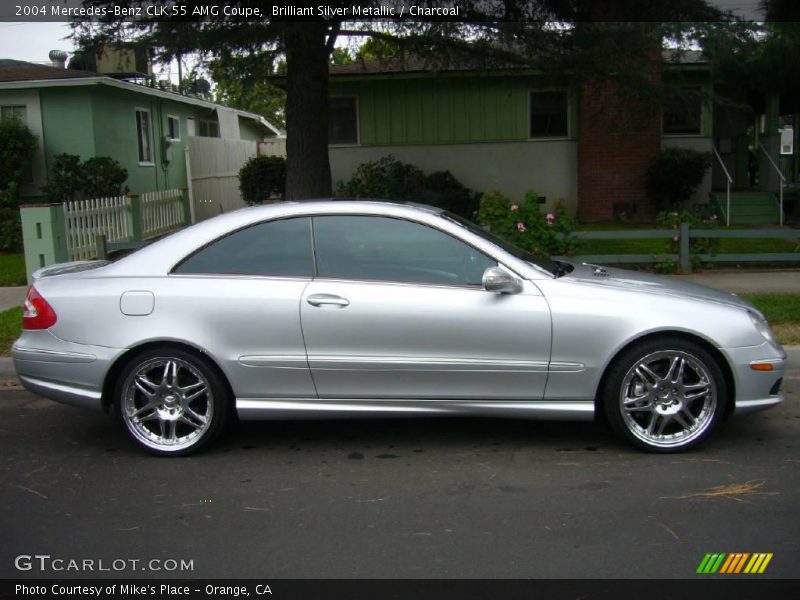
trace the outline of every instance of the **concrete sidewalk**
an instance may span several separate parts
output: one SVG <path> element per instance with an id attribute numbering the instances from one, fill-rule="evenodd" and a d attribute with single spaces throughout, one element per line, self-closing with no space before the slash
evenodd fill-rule
<path id="1" fill-rule="evenodd" d="M 721 270 L 709 271 L 687 275 L 675 275 L 669 276 L 727 291 L 738 293 L 800 293 L 800 269 L 784 269 L 759 271 L 753 270 Z"/>
<path id="2" fill-rule="evenodd" d="M 0 312 L 22 305 L 26 297 L 28 286 L 12 286 L 10 287 L 0 287 Z"/>

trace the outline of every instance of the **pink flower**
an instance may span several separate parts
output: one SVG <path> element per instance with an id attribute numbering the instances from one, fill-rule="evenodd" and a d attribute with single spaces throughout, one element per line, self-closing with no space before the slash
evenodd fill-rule
<path id="1" fill-rule="evenodd" d="M 553 223 L 555 219 L 555 215 L 551 213 L 546 214 L 546 218 L 549 224 L 551 224 Z"/>
<path id="2" fill-rule="evenodd" d="M 518 211 L 518 205 L 514 204 L 513 204 L 510 209 L 512 211 Z"/>
<path id="3" fill-rule="evenodd" d="M 525 232 L 526 230 L 524 223 L 520 222 L 518 222 L 517 225 L 518 230 L 521 232 Z"/>
<path id="4" fill-rule="evenodd" d="M 679 239 L 679 237 L 677 236 L 675 236 L 671 239 L 675 242 L 677 242 Z"/>

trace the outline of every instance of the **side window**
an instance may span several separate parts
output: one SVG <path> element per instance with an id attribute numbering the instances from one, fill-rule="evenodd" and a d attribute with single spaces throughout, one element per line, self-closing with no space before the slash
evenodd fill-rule
<path id="1" fill-rule="evenodd" d="M 313 277 L 313 263 L 309 218 L 303 217 L 264 222 L 235 232 L 215 241 L 191 255 L 176 267 L 172 272 L 183 274 L 232 274 L 285 277 Z"/>
<path id="2" fill-rule="evenodd" d="M 485 268 L 498 264 L 476 249 L 449 235 L 427 226 L 396 218 L 364 216 L 324 216 L 313 218 L 318 276 L 347 279 L 454 285 L 480 285 Z"/>

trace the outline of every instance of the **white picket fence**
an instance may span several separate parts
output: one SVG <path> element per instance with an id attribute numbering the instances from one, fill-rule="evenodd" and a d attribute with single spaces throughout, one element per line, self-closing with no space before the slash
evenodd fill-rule
<path id="1" fill-rule="evenodd" d="M 185 217 L 183 201 L 183 193 L 181 189 L 168 190 L 145 193 L 141 195 L 142 238 L 145 239 L 165 234 L 185 224 Z"/>
<path id="2" fill-rule="evenodd" d="M 183 190 L 179 189 L 143 193 L 139 196 L 125 195 L 121 196 L 64 202 L 65 231 L 69 260 L 85 260 L 97 257 L 97 236 L 104 236 L 106 243 L 140 241 L 166 234 L 187 224 L 185 216 L 183 200 Z M 134 231 L 137 222 L 141 225 L 140 231 Z"/>
<path id="3" fill-rule="evenodd" d="M 68 254 L 70 260 L 84 260 L 94 258 L 96 254 L 96 239 L 98 235 L 104 235 L 109 242 L 130 241 L 132 234 L 128 217 L 130 210 L 130 196 L 121 196 L 64 202 L 65 228 Z"/>

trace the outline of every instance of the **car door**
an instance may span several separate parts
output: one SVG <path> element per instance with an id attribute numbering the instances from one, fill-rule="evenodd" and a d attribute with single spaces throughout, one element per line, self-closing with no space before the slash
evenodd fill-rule
<path id="1" fill-rule="evenodd" d="M 328 215 L 313 217 L 317 277 L 305 289 L 299 308 L 310 369 L 320 398 L 425 399 L 541 399 L 546 382 L 551 333 L 549 310 L 538 289 L 527 281 L 519 294 L 495 294 L 482 289 L 482 271 L 498 262 L 459 239 L 427 225 L 393 217 Z"/>
<path id="2" fill-rule="evenodd" d="M 163 324 L 164 335 L 188 340 L 209 352 L 225 370 L 237 398 L 297 397 L 314 398 L 316 393 L 307 363 L 298 307 L 302 293 L 314 275 L 311 236 L 311 222 L 307 216 L 261 222 L 230 233 L 193 253 L 173 269 L 166 287 L 156 301 L 169 314 L 178 316 Z"/>

